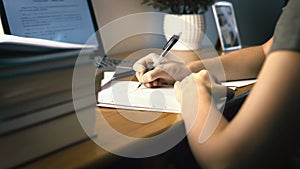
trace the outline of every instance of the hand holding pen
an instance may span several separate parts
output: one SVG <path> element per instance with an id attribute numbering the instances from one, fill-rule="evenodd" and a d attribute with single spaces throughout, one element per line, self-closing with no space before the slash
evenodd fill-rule
<path id="1" fill-rule="evenodd" d="M 166 44 L 163 48 L 163 51 L 160 55 L 156 61 L 153 65 L 153 66 L 146 68 L 146 71 L 144 72 L 147 72 L 155 69 L 157 65 L 159 65 L 162 59 L 166 56 L 167 56 L 167 55 L 171 49 L 176 43 L 179 39 L 181 34 L 180 32 L 178 35 L 173 35 L 171 38 Z M 141 81 L 137 88 L 138 88 L 143 84 Z"/>

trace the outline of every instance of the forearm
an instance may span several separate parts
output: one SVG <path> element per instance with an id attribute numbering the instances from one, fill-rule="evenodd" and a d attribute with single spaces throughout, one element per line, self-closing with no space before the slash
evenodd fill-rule
<path id="1" fill-rule="evenodd" d="M 255 168 L 259 167 L 263 168 L 266 166 L 273 168 L 285 162 L 290 156 L 299 146 L 299 104 L 296 98 L 299 96 L 299 80 L 294 80 L 299 78 L 299 53 L 295 52 L 280 51 L 278 52 L 273 52 L 268 58 L 258 78 L 259 79 L 242 107 L 234 119 L 228 123 L 222 117 L 217 127 L 206 142 L 199 142 L 199 138 L 205 129 L 203 125 L 212 124 L 216 122 L 207 118 L 208 115 L 218 115 L 218 111 L 210 98 L 209 93 L 204 90 L 199 91 L 199 99 L 201 102 L 198 107 L 198 115 L 195 124 L 188 134 L 190 146 L 196 158 L 204 168 Z M 283 72 L 282 65 L 289 65 Z"/>
<path id="2" fill-rule="evenodd" d="M 212 74 L 220 81 L 229 80 L 246 79 L 258 77 L 257 76 L 262 66 L 265 59 L 265 52 L 262 46 L 257 46 L 253 47 L 247 48 L 241 50 L 235 51 L 228 54 L 222 56 L 193 62 L 188 65 L 193 72 L 197 72 L 203 69 L 207 69 Z"/>

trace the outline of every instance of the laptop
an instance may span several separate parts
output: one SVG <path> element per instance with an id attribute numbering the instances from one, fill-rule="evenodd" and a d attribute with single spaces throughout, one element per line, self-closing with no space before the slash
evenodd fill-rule
<path id="1" fill-rule="evenodd" d="M 94 12 L 92 0 L 0 0 L 0 11 L 3 28 L 5 34 L 26 37 L 45 39 L 49 40 L 79 44 L 85 44 L 96 31 L 98 31 L 98 26 Z M 134 61 L 129 61 L 125 63 L 120 59 L 109 57 L 106 54 L 102 42 L 100 34 L 96 32 L 96 40 L 92 42 L 88 45 L 95 45 L 98 47 L 90 53 L 96 55 L 95 60 L 99 66 L 99 68 L 109 67 L 113 68 L 117 65 L 123 62 L 123 66 L 125 65 L 129 67 L 133 65 Z M 72 55 L 74 55 L 74 51 L 67 51 Z"/>

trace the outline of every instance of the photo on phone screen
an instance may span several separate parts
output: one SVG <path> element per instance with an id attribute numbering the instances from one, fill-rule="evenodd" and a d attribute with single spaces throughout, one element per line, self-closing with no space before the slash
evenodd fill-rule
<path id="1" fill-rule="evenodd" d="M 229 51 L 239 49 L 241 48 L 241 43 L 239 34 L 237 26 L 234 12 L 232 4 L 229 2 L 216 2 L 212 7 L 213 12 L 220 41 L 222 50 L 225 51 Z"/>

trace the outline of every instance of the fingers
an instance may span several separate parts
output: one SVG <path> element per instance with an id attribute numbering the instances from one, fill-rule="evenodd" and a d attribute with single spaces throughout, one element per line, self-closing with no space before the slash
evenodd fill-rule
<path id="1" fill-rule="evenodd" d="M 147 83 L 144 83 L 144 86 L 151 88 L 158 87 L 162 86 L 162 84 L 159 80 L 155 80 L 155 81 Z"/>
<path id="2" fill-rule="evenodd" d="M 136 72 L 136 76 L 139 82 L 142 82 L 142 77 L 143 73 L 139 72 Z"/>
<path id="3" fill-rule="evenodd" d="M 136 76 L 138 80 L 138 81 L 143 82 L 143 85 L 150 88 L 162 86 L 162 83 L 159 78 L 155 79 L 154 79 L 151 77 L 151 72 L 147 72 L 146 75 L 147 73 L 146 78 L 144 73 L 136 72 Z M 150 78 L 147 77 L 150 76 Z M 150 75 L 148 75 L 149 73 Z"/>
<path id="4" fill-rule="evenodd" d="M 162 85 L 162 83 L 157 79 L 160 77 L 156 77 L 157 76 L 157 72 L 155 71 L 155 77 L 153 77 L 152 76 L 150 72 L 152 72 L 153 71 L 147 72 L 147 68 L 152 67 L 154 63 L 158 58 L 160 56 L 154 53 L 151 53 L 146 56 L 140 59 L 133 65 L 133 69 L 136 71 L 136 75 L 137 79 L 141 82 L 143 82 L 144 86 L 149 87 L 157 87 Z"/>
<path id="5" fill-rule="evenodd" d="M 143 82 L 145 86 L 150 87 L 155 87 L 160 86 L 163 84 L 170 84 L 168 85 L 174 84 L 175 80 L 179 81 L 183 79 L 186 76 L 191 73 L 191 72 L 183 62 L 177 61 L 176 62 L 176 57 L 171 57 L 173 58 L 167 61 L 161 61 L 159 65 L 156 65 L 155 69 L 152 70 L 147 72 L 147 68 L 148 68 L 152 67 L 155 62 L 156 64 L 158 57 L 159 59 L 159 55 L 152 53 L 139 60 L 134 64 L 133 69 L 137 72 L 136 75 L 137 79 L 141 82 Z"/>
<path id="6" fill-rule="evenodd" d="M 182 101 L 182 96 L 181 92 L 182 94 L 181 89 L 180 83 L 178 80 L 174 85 L 174 90 L 176 98 L 179 103 L 182 103 L 181 99 Z"/>
<path id="7" fill-rule="evenodd" d="M 160 69 L 157 68 L 153 70 L 145 73 L 143 76 L 143 82 L 149 82 L 154 81 L 160 78 L 164 78 L 166 75 L 165 76 L 166 72 Z"/>
<path id="8" fill-rule="evenodd" d="M 226 97 L 228 92 L 230 91 L 230 93 L 228 93 L 231 96 L 233 92 L 231 91 L 225 86 L 221 85 L 221 83 L 214 77 L 209 74 L 207 70 L 203 70 L 199 72 L 195 74 L 194 73 L 194 77 L 197 83 L 198 87 L 204 87 L 209 94 L 215 99 L 218 99 Z"/>
<path id="9" fill-rule="evenodd" d="M 137 72 L 145 72 L 146 68 L 151 67 L 157 59 L 158 59 L 159 55 L 155 53 L 151 53 L 146 56 L 140 59 L 136 62 L 135 63 L 133 66 L 133 69 Z"/>

